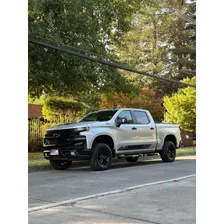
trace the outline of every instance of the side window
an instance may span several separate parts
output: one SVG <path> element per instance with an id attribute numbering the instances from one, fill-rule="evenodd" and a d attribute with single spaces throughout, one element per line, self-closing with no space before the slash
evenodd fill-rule
<path id="1" fill-rule="evenodd" d="M 137 120 L 137 124 L 148 124 L 149 122 L 149 121 L 148 117 L 146 113 L 142 111 L 133 111 L 134 114 Z"/>
<path id="2" fill-rule="evenodd" d="M 128 122 L 128 123 L 132 124 L 130 123 L 133 123 L 133 121 L 130 111 L 122 111 L 118 116 L 117 118 L 122 119 L 122 118 L 126 118 Z"/>

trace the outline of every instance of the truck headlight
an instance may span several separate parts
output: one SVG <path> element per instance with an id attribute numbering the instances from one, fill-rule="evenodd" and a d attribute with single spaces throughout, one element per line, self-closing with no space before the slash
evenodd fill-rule
<path id="1" fill-rule="evenodd" d="M 74 131 L 76 132 L 80 132 L 89 131 L 90 129 L 90 127 L 82 127 L 78 128 L 75 128 Z"/>

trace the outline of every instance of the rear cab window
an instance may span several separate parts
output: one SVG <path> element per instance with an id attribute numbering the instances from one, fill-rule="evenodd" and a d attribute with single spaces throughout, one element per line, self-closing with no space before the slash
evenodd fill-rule
<path id="1" fill-rule="evenodd" d="M 142 111 L 133 111 L 133 113 L 136 119 L 136 122 L 134 123 L 139 124 L 149 124 L 150 122 L 150 121 L 146 112 Z"/>

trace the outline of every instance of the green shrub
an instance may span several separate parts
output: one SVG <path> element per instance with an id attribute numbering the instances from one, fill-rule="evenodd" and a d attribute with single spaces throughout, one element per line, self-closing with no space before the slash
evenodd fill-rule
<path id="1" fill-rule="evenodd" d="M 192 87 L 186 87 L 188 88 L 183 88 L 179 89 L 177 93 L 173 94 L 172 96 L 168 96 L 164 97 L 164 106 L 166 109 L 165 118 L 165 122 L 172 123 L 178 123 L 182 129 L 188 132 L 195 132 L 196 130 L 196 89 Z M 189 78 L 184 80 L 183 81 L 187 83 L 196 84 L 196 77 L 194 77 L 190 79 Z"/>
<path id="2" fill-rule="evenodd" d="M 78 120 L 85 114 L 86 110 L 84 104 L 80 103 L 77 102 L 71 99 L 57 98 L 51 98 L 47 100 L 46 101 L 42 109 L 42 113 L 44 118 L 52 123 L 60 124 L 63 123 L 68 123 L 75 122 Z"/>

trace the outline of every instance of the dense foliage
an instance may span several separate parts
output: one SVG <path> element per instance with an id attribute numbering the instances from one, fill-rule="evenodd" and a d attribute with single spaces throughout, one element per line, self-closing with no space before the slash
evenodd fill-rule
<path id="1" fill-rule="evenodd" d="M 110 57 L 108 50 L 108 41 L 115 43 L 119 42 L 122 34 L 128 30 L 132 13 L 138 9 L 139 1 L 101 0 L 29 0 L 29 12 L 28 16 L 29 28 L 29 36 L 39 40 L 56 44 L 61 46 L 65 46 L 77 51 L 86 50 L 89 54 L 100 55 Z M 114 91 L 122 91 L 126 92 L 130 89 L 130 85 L 127 81 L 116 69 L 96 63 L 94 63 L 50 49 L 29 43 L 29 94 L 33 97 L 39 97 L 42 93 L 54 94 L 58 94 L 62 96 L 71 95 L 82 95 L 83 92 L 90 91 L 95 89 L 99 92 Z"/>
<path id="2" fill-rule="evenodd" d="M 196 132 L 196 89 L 191 87 L 186 87 L 188 88 L 179 89 L 178 92 L 169 97 L 168 96 L 164 97 L 164 106 L 166 110 L 165 117 L 165 122 L 172 123 L 178 123 L 183 130 L 191 132 Z M 193 79 L 185 79 L 184 81 L 187 83 L 196 84 L 196 77 L 191 78 Z"/>
<path id="3" fill-rule="evenodd" d="M 117 107 L 119 108 L 123 107 L 130 108 L 136 108 L 149 110 L 153 117 L 156 121 L 161 121 L 163 118 L 164 113 L 164 109 L 162 106 L 162 100 L 161 98 L 157 96 L 155 92 L 149 89 L 145 88 L 144 87 L 138 95 L 131 95 L 119 94 L 111 96 L 102 96 L 101 107 L 101 109 L 113 108 Z"/>
<path id="4" fill-rule="evenodd" d="M 182 1 L 155 1 L 151 1 L 142 4 L 140 10 L 136 13 L 132 22 L 132 29 L 124 35 L 120 44 L 116 46 L 117 51 L 116 53 L 124 63 L 127 63 L 140 70 L 178 80 L 195 75 L 196 59 L 196 25 L 182 18 L 186 15 L 195 19 L 195 12 L 196 8 L 194 3 Z M 178 84 L 172 83 L 137 75 L 134 75 L 133 79 L 142 87 L 146 87 L 151 88 L 162 96 L 169 95 L 177 91 L 180 86 Z M 184 15 L 181 18 L 177 16 L 176 11 Z"/>
<path id="5" fill-rule="evenodd" d="M 42 113 L 45 120 L 52 122 L 61 123 L 74 122 L 78 120 L 85 112 L 85 105 L 82 104 L 71 99 L 64 99 L 60 98 L 54 99 L 56 98 L 51 98 L 46 100 L 44 105 L 42 109 Z"/>

